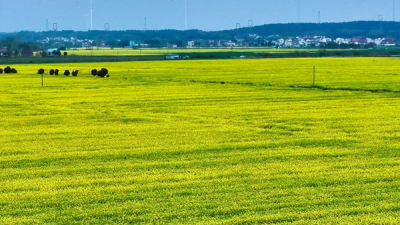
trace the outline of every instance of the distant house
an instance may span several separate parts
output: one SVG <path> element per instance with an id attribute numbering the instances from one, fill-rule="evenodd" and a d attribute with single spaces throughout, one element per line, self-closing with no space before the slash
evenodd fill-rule
<path id="1" fill-rule="evenodd" d="M 236 43 L 230 40 L 228 41 L 224 44 L 228 47 L 235 47 L 238 45 Z"/>
<path id="2" fill-rule="evenodd" d="M 191 48 L 195 46 L 195 42 L 192 40 L 188 41 L 188 42 L 187 46 Z"/>
<path id="3" fill-rule="evenodd" d="M 168 60 L 174 60 L 182 58 L 180 57 L 182 56 L 178 55 L 173 54 L 175 55 L 167 55 L 166 58 Z"/>
<path id="4" fill-rule="evenodd" d="M 172 55 L 167 55 L 165 58 L 165 59 L 170 60 L 177 60 L 188 59 L 191 57 L 187 56 L 186 56 L 174 54 Z"/>
<path id="5" fill-rule="evenodd" d="M 82 48 L 90 48 L 92 45 L 93 44 L 89 41 L 87 40 L 83 40 L 85 41 L 82 41 Z"/>
<path id="6" fill-rule="evenodd" d="M 368 43 L 368 39 L 365 37 L 354 37 L 356 38 L 352 38 L 351 41 L 353 43 L 359 45 L 364 45 Z"/>
<path id="7" fill-rule="evenodd" d="M 284 47 L 292 47 L 293 45 L 293 40 L 292 39 L 288 39 L 286 40 L 284 45 L 286 46 Z"/>
<path id="8" fill-rule="evenodd" d="M 385 38 L 381 40 L 383 41 L 382 42 L 381 44 L 385 46 L 395 46 L 395 42 L 393 38 Z"/>
<path id="9" fill-rule="evenodd" d="M 8 57 L 9 56 L 9 52 L 7 48 L 0 48 L 0 57 Z"/>
<path id="10" fill-rule="evenodd" d="M 50 49 L 46 50 L 47 56 L 52 56 L 50 57 L 55 56 L 57 55 L 53 54 L 59 50 L 56 48 L 52 48 L 54 49 Z"/>
<path id="11" fill-rule="evenodd" d="M 23 57 L 32 57 L 33 55 L 33 51 L 30 49 L 24 49 L 21 54 Z"/>

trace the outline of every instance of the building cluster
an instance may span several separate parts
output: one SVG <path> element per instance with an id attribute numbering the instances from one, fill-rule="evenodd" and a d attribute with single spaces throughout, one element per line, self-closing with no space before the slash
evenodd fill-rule
<path id="1" fill-rule="evenodd" d="M 84 39 L 80 39 L 73 37 L 69 38 L 59 37 L 47 37 L 47 38 L 39 40 L 37 40 L 37 42 L 39 45 L 43 45 L 48 46 L 48 45 L 59 46 L 70 46 L 86 48 L 96 45 L 94 40 Z"/>
<path id="2" fill-rule="evenodd" d="M 376 38 L 374 39 L 366 37 L 342 38 L 337 38 L 335 39 L 323 36 L 315 36 L 293 37 L 284 38 L 279 36 L 275 36 L 263 37 L 255 35 L 249 35 L 242 38 L 236 38 L 232 40 L 189 40 L 187 43 L 187 47 L 193 48 L 198 47 L 264 47 L 262 46 L 281 48 L 292 48 L 315 47 L 320 47 L 329 43 L 339 45 L 377 46 L 395 46 L 396 44 L 394 38 Z M 172 47 L 178 47 L 176 46 L 169 46 Z"/>
<path id="3" fill-rule="evenodd" d="M 387 46 L 395 46 L 397 42 L 392 38 L 374 38 L 376 39 L 365 37 L 343 38 L 331 38 L 323 36 L 285 37 L 285 38 L 277 35 L 273 36 L 263 37 L 255 34 L 251 34 L 241 37 L 236 37 L 230 40 L 211 40 L 197 39 L 185 41 L 181 41 L 180 44 L 166 41 L 162 41 L 161 47 L 176 48 L 183 48 L 181 47 L 194 48 L 243 47 L 261 47 L 284 48 L 320 47 L 329 44 L 331 48 L 332 45 L 345 46 L 347 45 L 364 47 Z M 62 46 L 75 47 L 90 48 L 95 46 L 99 46 L 103 47 L 107 46 L 106 42 L 102 41 L 99 44 L 99 40 L 79 39 L 73 37 L 69 38 L 57 37 L 48 37 L 48 38 L 36 41 L 41 45 L 48 46 L 50 45 L 55 46 Z M 155 47 L 151 44 L 145 43 L 140 44 L 133 41 L 128 41 L 126 45 L 122 46 L 122 41 L 118 43 L 118 47 Z M 160 47 L 159 43 L 156 47 Z"/>

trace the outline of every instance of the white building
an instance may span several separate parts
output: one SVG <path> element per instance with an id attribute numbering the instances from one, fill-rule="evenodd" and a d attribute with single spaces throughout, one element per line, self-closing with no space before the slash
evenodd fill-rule
<path id="1" fill-rule="evenodd" d="M 91 42 L 89 41 L 82 41 L 82 48 L 90 48 L 91 46 Z"/>
<path id="2" fill-rule="evenodd" d="M 238 46 L 238 45 L 230 40 L 231 41 L 226 42 L 226 46 L 229 47 L 234 47 Z"/>
<path id="3" fill-rule="evenodd" d="M 57 52 L 59 50 L 56 48 L 52 49 L 50 49 L 46 50 L 47 55 L 50 56 L 55 56 L 54 53 L 55 52 Z"/>
<path id="4" fill-rule="evenodd" d="M 293 40 L 291 39 L 287 39 L 284 44 L 285 47 L 292 47 L 293 45 Z"/>
<path id="5" fill-rule="evenodd" d="M 167 55 L 166 58 L 168 60 L 174 60 L 182 58 L 178 55 L 174 55 L 176 54 L 172 55 Z"/>
<path id="6" fill-rule="evenodd" d="M 188 42 L 187 46 L 191 48 L 195 46 L 195 42 L 192 40 L 188 41 Z"/>

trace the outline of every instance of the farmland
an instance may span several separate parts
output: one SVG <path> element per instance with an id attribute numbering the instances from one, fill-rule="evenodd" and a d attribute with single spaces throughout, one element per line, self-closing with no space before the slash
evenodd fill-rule
<path id="1" fill-rule="evenodd" d="M 206 48 L 185 48 L 181 49 L 157 48 L 145 48 L 141 49 L 123 48 L 116 48 L 112 49 L 103 47 L 99 48 L 94 47 L 93 49 L 89 49 L 79 48 L 66 51 L 72 55 L 97 56 L 114 56 L 118 55 L 122 56 L 141 55 L 155 55 L 178 54 L 203 53 L 217 53 L 224 52 L 231 53 L 229 52 L 244 53 L 248 52 L 257 53 L 288 53 L 296 51 L 314 52 L 318 52 L 318 49 L 284 49 L 262 48 Z"/>
<path id="2" fill-rule="evenodd" d="M 293 59 L 207 60 L 185 61 L 85 63 L 65 64 L 15 65 L 19 74 L 0 74 L 0 224 L 286 224 L 400 224 L 400 218 L 400 85 L 400 60 L 387 58 L 311 59 Z M 53 76 L 45 75 L 43 88 L 40 76 L 34 73 L 41 67 L 45 69 L 80 69 L 79 77 Z M 90 76 L 90 69 L 109 68 L 111 77 L 107 79 Z M 312 86 L 313 65 L 316 67 L 316 85 Z"/>
<path id="3" fill-rule="evenodd" d="M 190 55 L 203 54 L 218 54 L 249 55 L 266 54 L 278 56 L 281 55 L 307 54 L 317 56 L 320 50 L 319 48 L 286 48 L 278 49 L 274 48 L 252 47 L 247 48 L 245 47 L 223 48 L 185 48 L 181 49 L 157 48 L 145 48 L 141 49 L 123 48 L 116 48 L 112 49 L 103 47 L 99 48 L 94 47 L 93 49 L 88 49 L 80 48 L 67 50 L 68 53 L 73 56 L 147 56 L 154 56 L 172 54 L 186 54 Z M 399 54 L 399 48 L 389 47 L 391 48 L 385 48 L 372 50 L 364 49 L 328 49 L 326 54 L 331 55 L 336 55 L 340 54 L 341 56 L 356 55 L 362 55 L 374 53 L 374 54 L 383 53 Z"/>

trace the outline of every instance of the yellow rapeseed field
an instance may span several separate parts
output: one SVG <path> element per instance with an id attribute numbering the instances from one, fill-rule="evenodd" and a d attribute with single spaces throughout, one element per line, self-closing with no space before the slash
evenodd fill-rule
<path id="1" fill-rule="evenodd" d="M 101 47 L 99 48 L 95 47 L 92 49 L 79 48 L 77 49 L 71 49 L 61 52 L 66 52 L 70 55 L 96 56 L 116 56 L 151 55 L 157 55 L 178 54 L 201 53 L 232 53 L 243 53 L 247 52 L 260 53 L 260 54 L 264 53 L 279 53 L 308 52 L 312 52 L 317 53 L 320 49 L 284 49 L 262 48 L 210 48 L 186 48 L 182 49 L 166 48 L 145 48 L 141 49 L 123 48 L 111 48 Z M 342 51 L 347 51 L 345 50 L 339 50 Z"/>
<path id="2" fill-rule="evenodd" d="M 276 59 L 222 60 L 55 64 L 49 65 L 12 65 L 20 73 L 0 76 L 0 224 L 400 224 L 400 60 L 387 58 L 325 58 L 321 59 Z M 34 73 L 40 69 L 80 70 L 78 77 L 44 75 L 44 87 L 41 87 L 41 76 Z M 111 78 L 91 77 L 90 70 L 108 67 Z M 316 85 L 312 86 L 314 65 L 316 69 Z"/>

